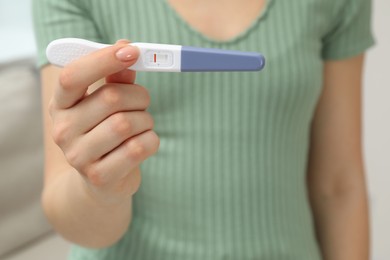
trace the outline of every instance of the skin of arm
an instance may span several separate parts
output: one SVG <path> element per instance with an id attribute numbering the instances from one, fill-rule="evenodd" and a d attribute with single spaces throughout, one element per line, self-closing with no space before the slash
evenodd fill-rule
<path id="1" fill-rule="evenodd" d="M 122 237 L 131 222 L 131 198 L 140 185 L 140 178 L 139 164 L 158 150 L 159 139 L 152 130 L 153 124 L 151 116 L 145 110 L 149 104 L 147 90 L 134 84 L 135 73 L 126 69 L 135 59 L 122 61 L 115 55 L 127 46 L 127 42 L 121 42 L 113 46 L 82 58 L 62 69 L 49 65 L 41 69 L 44 124 L 45 158 L 45 170 L 44 189 L 42 195 L 42 205 L 48 219 L 59 234 L 73 243 L 92 248 L 100 248 L 110 246 Z M 133 56 L 137 58 L 138 52 L 130 49 Z"/>
<path id="2" fill-rule="evenodd" d="M 361 133 L 361 96 L 362 72 L 364 56 L 360 56 L 338 61 L 326 61 L 324 67 L 324 87 L 312 122 L 311 141 L 307 176 L 309 195 L 315 222 L 317 237 L 324 260 L 343 260 L 347 259 L 362 260 L 369 260 L 369 244 L 368 203 L 362 154 Z"/>

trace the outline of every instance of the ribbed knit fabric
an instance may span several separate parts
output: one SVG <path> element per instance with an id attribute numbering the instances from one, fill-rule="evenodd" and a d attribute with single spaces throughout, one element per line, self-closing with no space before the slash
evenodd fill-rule
<path id="1" fill-rule="evenodd" d="M 161 140 L 160 151 L 142 164 L 142 186 L 134 197 L 133 219 L 130 228 L 121 240 L 110 248 L 94 250 L 73 246 L 69 260 L 120 260 L 217 260 L 221 259 L 306 260 L 321 260 L 315 234 L 305 181 L 309 144 L 310 126 L 316 104 L 321 93 L 323 64 L 325 59 L 341 59 L 360 54 L 373 43 L 370 31 L 370 2 L 365 0 L 268 0 L 266 8 L 246 31 L 228 41 L 215 41 L 199 33 L 180 17 L 165 0 L 35 0 L 34 4 L 35 24 L 39 49 L 39 65 L 47 64 L 43 51 L 51 40 L 63 37 L 78 37 L 111 44 L 122 37 L 134 41 L 176 44 L 262 52 L 268 61 L 263 72 L 195 73 L 137 73 L 137 82 L 150 90 L 152 101 L 149 110 L 155 120 L 155 129 Z"/>

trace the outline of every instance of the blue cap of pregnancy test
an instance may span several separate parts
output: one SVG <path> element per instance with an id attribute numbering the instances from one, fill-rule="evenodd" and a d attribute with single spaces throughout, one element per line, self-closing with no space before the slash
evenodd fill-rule
<path id="1" fill-rule="evenodd" d="M 187 46 L 182 46 L 181 57 L 181 72 L 200 71 L 259 71 L 263 69 L 265 65 L 265 59 L 263 55 L 259 53 L 217 49 L 211 48 L 202 48 Z"/>

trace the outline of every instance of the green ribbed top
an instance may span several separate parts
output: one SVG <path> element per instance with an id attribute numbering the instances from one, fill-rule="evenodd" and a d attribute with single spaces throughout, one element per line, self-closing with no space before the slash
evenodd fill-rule
<path id="1" fill-rule="evenodd" d="M 345 58 L 360 54 L 373 43 L 370 31 L 370 0 L 268 0 L 266 8 L 246 31 L 229 41 L 214 41 L 197 32 L 177 14 L 165 0 L 37 0 L 33 3 L 40 65 L 47 64 L 43 51 L 51 40 L 63 37 L 78 37 L 106 43 L 114 43 L 117 39 L 126 38 L 139 42 L 163 43 L 262 52 L 267 59 L 263 72 L 159 73 L 146 72 L 137 74 L 137 83 L 146 86 L 150 91 L 152 102 L 149 110 L 155 120 L 155 129 L 161 140 L 160 151 L 142 164 L 143 177 L 140 189 L 134 197 L 133 220 L 128 231 L 118 243 L 108 249 L 94 250 L 74 246 L 68 259 L 75 260 L 150 260 L 208 260 L 231 259 L 321 260 L 306 190 L 306 169 L 308 154 L 310 126 L 316 104 L 321 92 L 324 60 Z"/>

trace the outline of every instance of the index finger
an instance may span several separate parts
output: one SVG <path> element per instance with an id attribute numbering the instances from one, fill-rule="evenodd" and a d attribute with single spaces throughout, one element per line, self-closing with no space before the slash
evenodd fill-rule
<path id="1" fill-rule="evenodd" d="M 105 77 L 123 70 L 132 65 L 137 61 L 139 54 L 138 48 L 124 43 L 125 42 L 118 42 L 117 44 L 98 50 L 75 61 L 66 66 L 62 71 L 59 79 L 60 83 L 56 88 L 54 94 L 54 99 L 55 105 L 59 108 L 69 108 L 79 101 L 85 94 L 89 86 L 99 80 Z"/>

